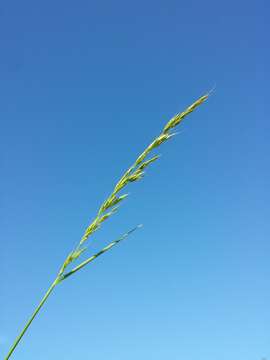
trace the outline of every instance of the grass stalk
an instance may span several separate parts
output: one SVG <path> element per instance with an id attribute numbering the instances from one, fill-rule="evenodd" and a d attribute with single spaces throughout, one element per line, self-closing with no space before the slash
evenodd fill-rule
<path id="1" fill-rule="evenodd" d="M 49 297 L 57 285 L 82 269 L 97 258 L 112 248 L 126 238 L 141 226 L 137 226 L 106 246 L 94 255 L 91 256 L 70 270 L 71 264 L 80 257 L 86 250 L 85 243 L 101 226 L 103 222 L 110 218 L 113 214 L 117 212 L 120 204 L 127 196 L 127 194 L 118 194 L 131 183 L 142 179 L 148 166 L 159 159 L 158 155 L 149 158 L 149 154 L 157 149 L 159 146 L 167 141 L 175 135 L 171 130 L 178 126 L 181 121 L 205 101 L 209 95 L 208 93 L 197 100 L 184 111 L 177 114 L 171 119 L 167 123 L 160 134 L 155 138 L 137 158 L 133 164 L 129 167 L 114 187 L 112 192 L 102 204 L 98 210 L 95 218 L 86 229 L 82 237 L 73 251 L 67 256 L 60 269 L 56 278 L 49 288 L 46 293 L 19 335 L 15 340 L 4 360 L 9 360 L 11 356 L 30 326 L 33 321 L 46 302 Z"/>
<path id="2" fill-rule="evenodd" d="M 57 277 L 55 281 L 52 283 L 44 296 L 38 305 L 28 321 L 21 332 L 15 340 L 12 346 L 9 351 L 9 352 L 5 358 L 5 360 L 11 359 L 10 358 L 11 356 L 21 340 L 24 335 L 39 312 L 49 297 L 53 291 L 59 280 L 58 277 Z"/>

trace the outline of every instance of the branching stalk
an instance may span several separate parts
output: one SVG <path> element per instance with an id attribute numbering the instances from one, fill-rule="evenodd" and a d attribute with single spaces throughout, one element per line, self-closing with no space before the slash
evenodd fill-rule
<path id="1" fill-rule="evenodd" d="M 98 252 L 89 258 L 87 259 L 77 266 L 70 271 L 65 274 L 61 277 L 59 282 L 63 281 L 64 280 L 75 273 L 80 270 L 91 262 L 95 260 L 95 259 L 109 250 L 114 246 L 116 245 L 125 239 L 132 233 L 139 228 L 143 226 L 141 224 L 139 225 L 123 235 L 121 237 L 116 240 L 115 240 L 106 246 Z"/>
<path id="2" fill-rule="evenodd" d="M 159 136 L 155 138 L 145 150 L 140 154 L 132 165 L 124 174 L 116 184 L 112 192 L 102 204 L 97 212 L 97 215 L 87 228 L 78 244 L 72 252 L 67 257 L 63 263 L 55 280 L 51 285 L 32 315 L 19 335 L 14 342 L 7 355 L 4 360 L 8 360 L 11 356 L 33 321 L 53 291 L 57 284 L 73 275 L 101 255 L 109 250 L 136 230 L 139 226 L 131 230 L 118 239 L 112 242 L 97 253 L 70 270 L 67 268 L 83 254 L 86 249 L 84 245 L 90 236 L 101 227 L 102 223 L 114 214 L 118 209 L 119 205 L 127 196 L 127 194 L 119 195 L 120 192 L 128 185 L 133 182 L 140 180 L 144 175 L 146 168 L 160 157 L 156 155 L 148 159 L 148 155 L 162 144 L 171 138 L 175 134 L 170 131 L 175 128 L 186 116 L 192 112 L 208 98 L 209 93 L 201 97 L 184 111 L 175 115 L 165 126 Z"/>

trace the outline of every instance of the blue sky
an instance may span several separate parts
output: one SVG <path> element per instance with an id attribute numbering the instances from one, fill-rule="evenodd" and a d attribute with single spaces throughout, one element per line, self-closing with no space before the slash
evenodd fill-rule
<path id="1" fill-rule="evenodd" d="M 80 273 L 58 287 L 14 354 L 14 360 L 49 359 L 152 360 L 259 360 L 270 357 L 269 212 L 269 122 L 266 115 L 267 76 L 266 65 L 269 61 L 269 51 L 266 47 L 268 27 L 266 21 L 269 5 L 259 1 L 139 1 L 135 2 L 113 1 L 11 1 L 0 4 L 0 20 L 1 170 L 1 233 L 0 354 L 2 358 L 56 273 L 65 256 L 79 239 L 83 231 L 124 170 L 159 132 L 170 117 L 187 106 L 216 84 L 216 89 L 210 100 L 188 118 L 179 129 L 179 135 L 160 149 L 162 158 L 152 166 L 144 180 L 129 187 L 130 197 L 115 216 L 97 233 L 89 248 L 89 255 L 136 224 L 143 223 L 145 227 Z"/>

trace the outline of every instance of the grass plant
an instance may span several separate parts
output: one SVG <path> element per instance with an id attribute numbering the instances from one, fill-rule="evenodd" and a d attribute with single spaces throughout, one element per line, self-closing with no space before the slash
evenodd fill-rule
<path id="1" fill-rule="evenodd" d="M 182 120 L 204 102 L 208 98 L 209 93 L 208 93 L 197 100 L 185 110 L 177 114 L 171 119 L 170 119 L 161 132 L 146 148 L 137 158 L 133 164 L 129 167 L 120 179 L 115 185 L 111 193 L 105 201 L 100 206 L 95 217 L 86 229 L 77 245 L 68 255 L 61 266 L 53 282 L 18 336 L 15 340 L 4 360 L 9 360 L 14 351 L 27 331 L 31 324 L 54 290 L 56 286 L 78 272 L 98 257 L 111 249 L 125 239 L 141 226 L 140 224 L 117 239 L 110 243 L 98 252 L 80 263 L 75 267 L 74 262 L 80 258 L 86 252 L 89 239 L 102 225 L 104 221 L 108 220 L 113 214 L 117 212 L 122 201 L 126 199 L 128 194 L 122 192 L 130 183 L 138 181 L 142 179 L 148 166 L 159 159 L 159 155 L 150 155 L 155 151 L 163 144 L 174 136 L 173 129 L 179 125 Z"/>

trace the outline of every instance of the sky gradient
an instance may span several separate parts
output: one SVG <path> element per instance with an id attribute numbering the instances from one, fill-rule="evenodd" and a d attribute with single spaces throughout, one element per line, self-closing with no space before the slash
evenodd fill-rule
<path id="1" fill-rule="evenodd" d="M 269 169 L 269 121 L 266 115 L 266 97 L 269 80 L 265 70 L 270 57 L 267 43 L 269 4 L 258 1 L 136 1 L 49 1 L 44 2 L 11 0 L 0 5 L 1 186 L 0 301 L 0 359 L 4 355 L 54 277 L 66 255 L 76 243 L 117 180 L 136 157 L 160 131 L 168 120 L 214 86 L 215 90 L 208 101 L 186 119 L 178 130 L 178 136 L 160 148 L 161 159 L 152 166 L 143 180 L 130 186 L 130 196 L 119 211 L 94 237 L 89 250 L 89 255 L 139 223 L 145 225 L 127 240 L 58 287 L 14 354 L 13 360 L 71 360 L 75 359 L 118 360 L 270 360 Z"/>

